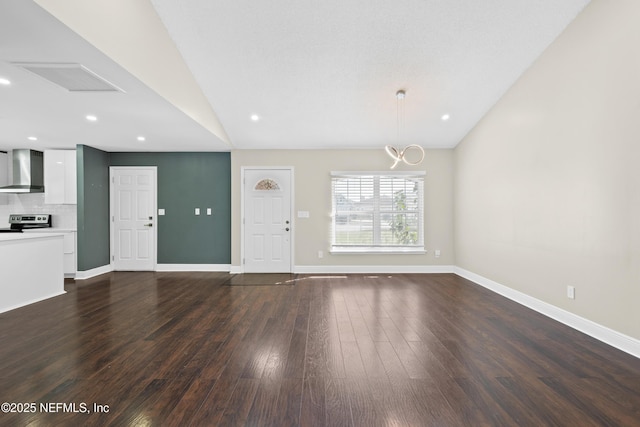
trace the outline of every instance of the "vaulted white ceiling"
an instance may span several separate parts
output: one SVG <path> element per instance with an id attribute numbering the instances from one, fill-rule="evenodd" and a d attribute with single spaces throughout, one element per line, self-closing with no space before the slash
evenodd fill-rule
<path id="1" fill-rule="evenodd" d="M 396 90 L 405 88 L 404 125 L 400 130 L 401 142 L 429 147 L 454 147 L 588 2 L 584 0 L 489 0 L 481 1 L 459 0 L 347 0 L 305 1 L 273 0 L 268 2 L 195 0 L 184 2 L 169 0 L 152 0 L 154 6 L 235 145 L 243 148 L 380 147 L 397 139 Z M 249 117 L 255 113 L 263 118 L 259 123 L 251 123 Z M 445 113 L 452 117 L 446 123 L 440 119 Z"/>
<path id="2" fill-rule="evenodd" d="M 119 0 L 107 2 L 73 0 L 67 11 L 53 0 L 36 0 L 71 28 L 71 30 L 29 0 L 5 0 L 0 7 L 0 76 L 16 80 L 9 88 L 0 86 L 0 148 L 14 148 L 32 134 L 42 135 L 34 145 L 62 146 L 83 143 L 107 150 L 204 151 L 255 148 L 375 148 L 391 143 L 400 145 L 419 144 L 425 147 L 454 147 L 587 4 L 590 0 L 482 0 L 394 0 L 257 1 L 235 0 L 152 0 L 148 3 Z M 123 89 L 126 93 L 70 94 L 37 77 L 15 67 L 14 62 L 80 62 Z M 396 90 L 406 91 L 400 128 L 398 124 Z M 76 118 L 91 110 L 105 118 L 90 125 Z M 134 141 L 138 133 L 148 137 L 144 144 Z M 440 119 L 445 113 L 451 116 L 446 122 Z"/>

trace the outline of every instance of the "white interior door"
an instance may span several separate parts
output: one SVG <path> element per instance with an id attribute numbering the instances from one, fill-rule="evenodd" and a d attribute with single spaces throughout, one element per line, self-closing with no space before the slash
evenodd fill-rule
<path id="1" fill-rule="evenodd" d="M 157 169 L 153 167 L 110 167 L 111 181 L 111 237 L 112 259 L 115 270 L 136 271 L 154 271 L 156 266 L 156 223 L 155 219 L 156 205 L 156 181 Z"/>
<path id="2" fill-rule="evenodd" d="M 244 169 L 244 210 L 243 214 L 244 232 L 244 248 L 243 271 L 248 272 L 292 272 L 291 256 L 292 250 L 291 193 L 292 169 Z"/>

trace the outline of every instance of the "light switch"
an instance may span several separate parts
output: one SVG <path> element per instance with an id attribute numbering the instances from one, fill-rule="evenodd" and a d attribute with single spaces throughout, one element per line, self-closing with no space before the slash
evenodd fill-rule
<path id="1" fill-rule="evenodd" d="M 297 214 L 298 218 L 309 218 L 309 211 L 298 211 Z"/>
<path id="2" fill-rule="evenodd" d="M 210 215 L 208 216 L 212 215 L 212 208 L 207 208 L 207 215 Z"/>
<path id="3" fill-rule="evenodd" d="M 165 214 L 165 209 L 161 208 L 162 209 L 158 209 L 158 215 L 160 216 L 164 216 Z"/>
<path id="4" fill-rule="evenodd" d="M 195 215 L 200 215 L 200 208 L 195 208 Z"/>

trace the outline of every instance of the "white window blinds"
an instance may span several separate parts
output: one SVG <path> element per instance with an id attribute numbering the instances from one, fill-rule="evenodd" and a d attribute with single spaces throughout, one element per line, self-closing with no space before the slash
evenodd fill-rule
<path id="1" fill-rule="evenodd" d="M 333 201 L 332 230 L 332 250 L 351 252 L 366 251 L 424 251 L 424 203 L 423 199 L 424 175 L 397 173 L 362 173 L 332 172 L 332 197 Z"/>

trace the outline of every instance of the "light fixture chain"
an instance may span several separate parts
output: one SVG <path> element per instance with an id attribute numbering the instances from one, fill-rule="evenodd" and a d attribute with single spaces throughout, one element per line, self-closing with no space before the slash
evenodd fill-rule
<path id="1" fill-rule="evenodd" d="M 402 138 L 405 138 L 406 134 L 405 129 L 405 108 L 404 91 L 402 97 L 401 95 L 400 104 L 400 134 Z"/>
<path id="2" fill-rule="evenodd" d="M 396 98 L 396 127 L 397 134 L 396 137 L 396 141 L 399 146 L 400 142 L 400 106 L 401 102 L 400 97 L 397 93 Z"/>

